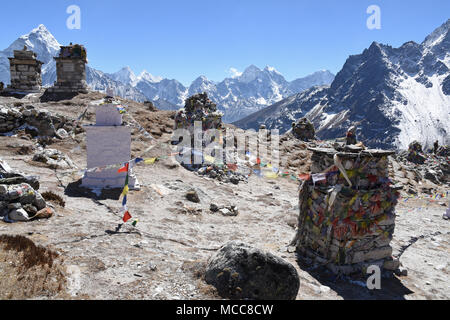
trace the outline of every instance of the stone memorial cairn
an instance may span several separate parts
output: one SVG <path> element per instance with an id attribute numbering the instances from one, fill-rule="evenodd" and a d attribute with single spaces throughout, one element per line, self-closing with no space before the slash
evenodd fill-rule
<path id="1" fill-rule="evenodd" d="M 200 175 L 205 175 L 216 180 L 237 184 L 241 181 L 247 181 L 246 175 L 236 171 L 237 169 L 236 165 L 231 164 L 227 165 L 227 159 L 232 159 L 234 155 L 224 155 L 221 160 L 214 150 L 211 155 L 203 154 L 202 151 L 196 151 L 194 144 L 194 127 L 195 121 L 201 121 L 201 131 L 202 149 L 214 141 L 205 141 L 204 136 L 205 131 L 212 129 L 222 130 L 222 118 L 223 114 L 217 110 L 216 104 L 209 99 L 206 93 L 200 93 L 192 96 L 186 99 L 184 108 L 179 110 L 175 116 L 175 129 L 187 129 L 191 134 L 191 145 L 189 149 L 183 143 L 183 147 L 178 149 L 183 160 L 185 155 L 189 156 L 189 152 L 191 157 L 191 164 L 187 164 L 178 158 L 182 165 L 189 170 L 195 170 Z M 202 164 L 194 164 L 194 156 L 200 154 Z M 223 144 L 225 149 L 226 138 L 223 138 Z M 177 144 L 177 141 L 172 141 L 173 144 Z"/>
<path id="2" fill-rule="evenodd" d="M 49 92 L 54 93 L 88 93 L 88 88 L 86 80 L 86 64 L 88 63 L 86 49 L 81 45 L 76 44 L 67 46 L 61 46 L 60 52 L 58 57 L 53 57 L 56 61 L 57 79 L 52 88 L 49 88 Z"/>
<path id="3" fill-rule="evenodd" d="M 369 265 L 376 265 L 387 270 L 394 270 L 398 268 L 399 264 L 398 260 L 393 260 L 390 244 L 395 224 L 395 207 L 399 194 L 390 184 L 388 176 L 388 156 L 395 152 L 376 150 L 362 150 L 350 152 L 339 152 L 334 149 L 322 148 L 309 148 L 313 153 L 312 157 L 311 178 L 303 182 L 300 188 L 299 199 L 299 225 L 296 241 L 297 251 L 310 258 L 316 263 L 325 265 L 335 273 L 348 274 L 365 271 Z"/>
<path id="4" fill-rule="evenodd" d="M 116 164 L 120 165 L 130 161 L 131 155 L 131 132 L 130 127 L 122 125 L 122 115 L 119 111 L 120 105 L 116 103 L 107 103 L 96 106 L 96 124 L 83 126 L 86 131 L 87 147 L 87 164 L 88 170 L 82 178 L 82 186 L 93 189 L 116 188 L 124 188 L 127 172 L 122 172 L 118 173 L 118 168 L 104 168 Z M 139 184 L 130 165 L 129 172 L 129 188 L 135 190 L 140 188 Z M 93 168 L 98 168 L 93 171 L 88 171 Z"/>
<path id="5" fill-rule="evenodd" d="M 222 119 L 223 114 L 217 110 L 216 105 L 208 98 L 206 93 L 200 93 L 202 94 L 197 94 L 190 97 L 185 101 L 185 107 L 179 110 L 175 116 L 175 129 L 187 129 L 191 134 L 191 148 L 194 148 L 194 123 L 197 121 L 201 122 L 202 126 L 201 130 L 204 132 L 209 129 L 221 129 L 222 125 Z M 202 139 L 203 147 L 205 147 L 205 142 L 201 136 L 200 139 Z M 194 159 L 194 154 L 192 154 L 192 162 Z"/>
<path id="6" fill-rule="evenodd" d="M 27 50 L 25 45 L 23 50 L 14 50 L 14 58 L 8 58 L 10 62 L 10 70 L 11 84 L 7 86 L 5 92 L 23 92 L 27 93 L 36 92 L 40 92 L 42 84 L 41 71 L 42 62 L 36 59 L 36 54 L 32 51 Z"/>
<path id="7" fill-rule="evenodd" d="M 222 125 L 222 118 L 223 114 L 217 110 L 216 104 L 214 103 L 208 98 L 207 93 L 198 93 L 186 99 L 184 108 L 178 111 L 175 117 L 175 129 L 183 128 L 193 132 L 194 122 L 197 121 L 202 121 L 202 130 L 205 131 L 209 129 L 220 129 Z"/>
<path id="8" fill-rule="evenodd" d="M 304 117 L 295 122 L 292 123 L 292 132 L 295 137 L 303 141 L 307 141 L 314 140 L 315 138 L 315 130 L 314 126 L 308 119 Z"/>

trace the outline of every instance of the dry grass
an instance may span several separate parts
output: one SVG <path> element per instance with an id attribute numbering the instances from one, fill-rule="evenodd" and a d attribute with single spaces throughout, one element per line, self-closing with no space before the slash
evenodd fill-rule
<path id="1" fill-rule="evenodd" d="M 62 207 L 65 207 L 65 202 L 61 196 L 51 191 L 48 191 L 41 193 L 42 197 L 47 201 L 52 202 Z"/>
<path id="2" fill-rule="evenodd" d="M 220 295 L 218 294 L 217 289 L 213 286 L 206 283 L 204 279 L 204 276 L 206 272 L 206 268 L 207 262 L 200 260 L 196 260 L 194 261 L 186 261 L 182 264 L 181 269 L 192 276 L 196 281 L 197 287 L 200 293 L 212 299 L 220 299 Z"/>
<path id="3" fill-rule="evenodd" d="M 51 268 L 55 259 L 60 255 L 41 246 L 36 246 L 33 241 L 23 236 L 17 235 L 18 236 L 2 235 L 0 237 L 0 243 L 4 245 L 4 250 L 8 251 L 12 250 L 23 253 L 23 263 L 21 267 L 25 271 L 35 266 L 43 266 L 47 265 Z"/>
<path id="4" fill-rule="evenodd" d="M 22 236 L 0 235 L 0 268 L 2 271 L 0 274 L 0 299 L 26 299 L 39 297 L 56 298 L 65 298 L 67 295 L 65 291 L 66 283 L 66 279 L 64 273 L 64 269 L 61 264 L 57 262 L 59 254 L 41 246 L 36 246 L 32 240 Z"/>

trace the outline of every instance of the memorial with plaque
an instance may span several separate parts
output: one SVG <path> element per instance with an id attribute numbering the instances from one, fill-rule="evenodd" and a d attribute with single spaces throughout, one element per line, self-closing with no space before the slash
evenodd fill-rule
<path id="1" fill-rule="evenodd" d="M 82 180 L 82 187 L 101 189 L 112 188 L 123 188 L 124 186 L 127 173 L 123 172 L 118 173 L 118 168 L 102 169 L 102 167 L 117 164 L 123 164 L 131 160 L 131 134 L 130 127 L 122 125 L 122 114 L 119 112 L 117 104 L 112 103 L 96 106 L 96 125 L 85 125 L 87 145 L 87 169 L 97 168 L 95 170 L 86 172 Z M 135 190 L 140 188 L 139 184 L 130 165 L 129 172 L 129 188 Z"/>

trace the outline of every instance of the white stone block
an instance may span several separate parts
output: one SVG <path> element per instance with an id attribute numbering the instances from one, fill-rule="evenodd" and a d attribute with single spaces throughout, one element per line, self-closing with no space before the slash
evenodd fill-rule
<path id="1" fill-rule="evenodd" d="M 121 126 L 102 126 L 92 125 L 83 127 L 86 129 L 87 145 L 87 165 L 88 169 L 115 164 L 125 163 L 129 161 L 131 157 L 131 135 L 129 127 Z M 82 183 L 83 186 L 94 188 L 120 188 L 124 186 L 126 173 L 118 173 L 116 169 L 103 170 L 98 172 L 87 172 L 83 178 Z M 137 188 L 137 182 L 135 177 L 130 170 L 129 185 L 131 189 Z"/>
<path id="2" fill-rule="evenodd" d="M 121 126 L 122 124 L 122 116 L 117 109 L 117 105 L 113 104 L 104 104 L 106 105 L 101 105 L 97 107 L 96 108 L 96 125 L 99 126 Z"/>

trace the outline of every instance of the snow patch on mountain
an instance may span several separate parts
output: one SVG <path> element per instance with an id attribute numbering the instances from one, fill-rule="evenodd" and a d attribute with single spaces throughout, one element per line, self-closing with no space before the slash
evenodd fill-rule
<path id="1" fill-rule="evenodd" d="M 410 77 L 401 82 L 398 91 L 406 100 L 402 102 L 394 101 L 392 111 L 400 111 L 397 128 L 401 129 L 395 144 L 399 149 L 406 149 L 412 140 L 416 140 L 421 141 L 424 145 L 431 146 L 436 139 L 442 144 L 450 144 L 450 95 L 445 95 L 442 91 L 441 84 L 445 76 L 435 76 L 428 78 L 433 86 L 427 88 L 425 85 L 417 82 L 414 78 Z"/>

